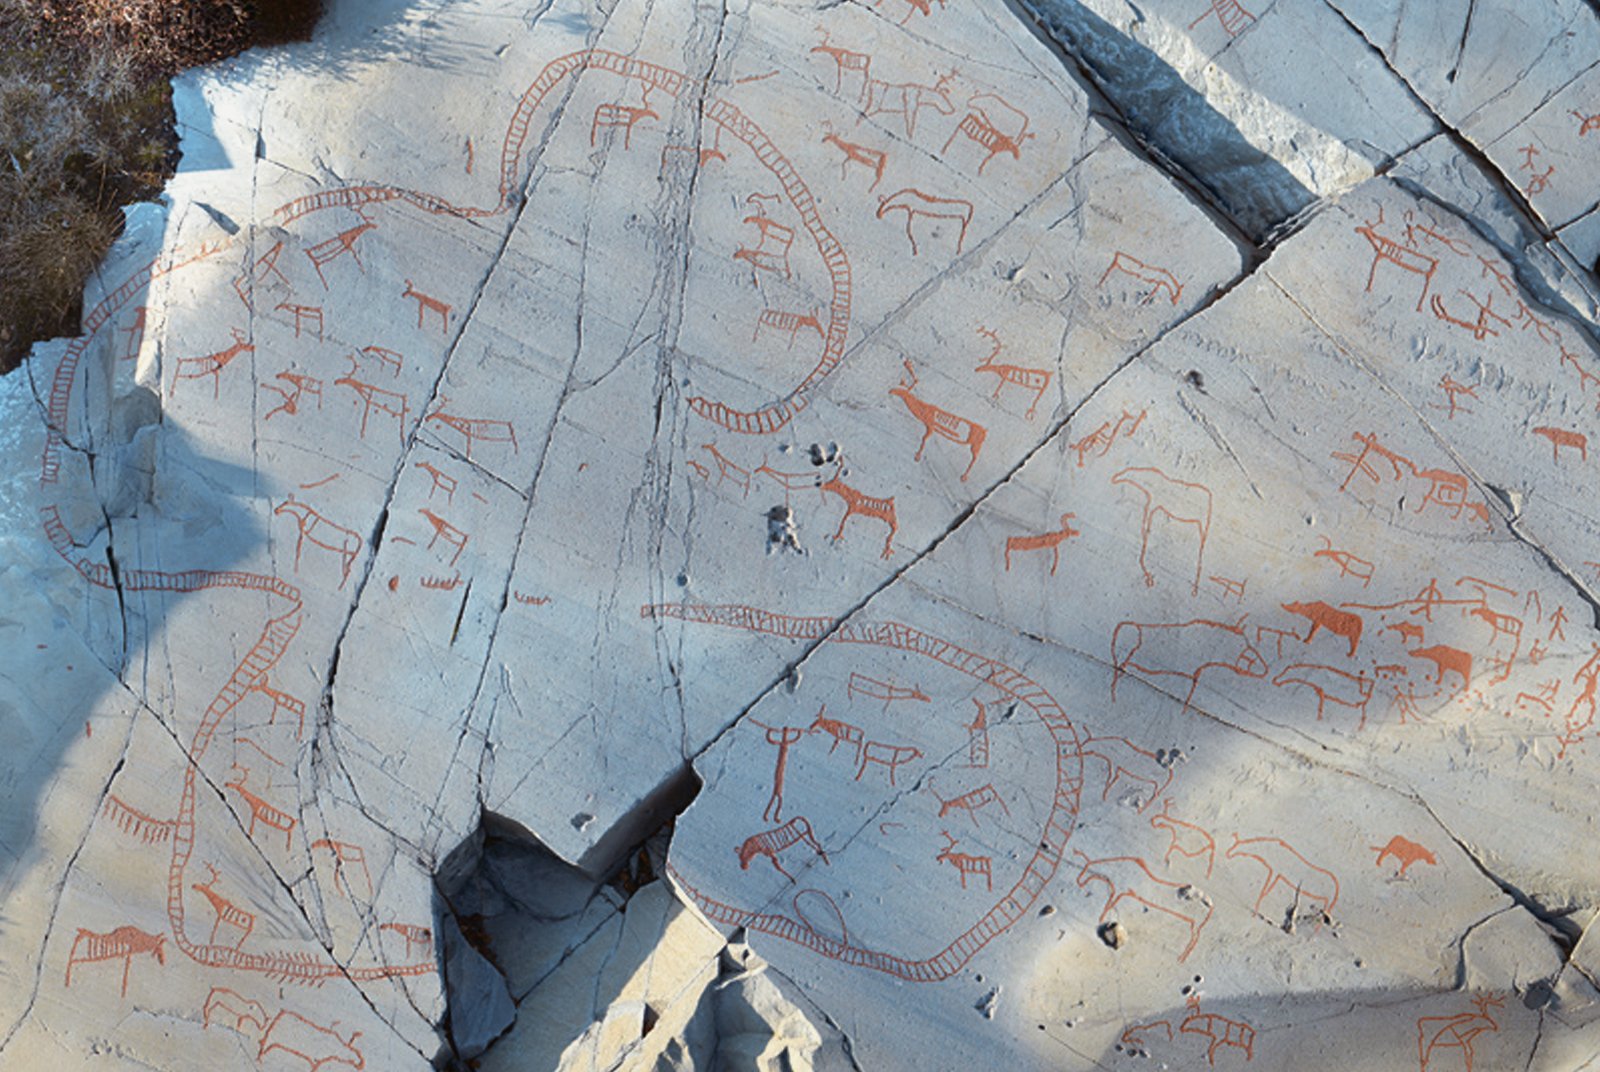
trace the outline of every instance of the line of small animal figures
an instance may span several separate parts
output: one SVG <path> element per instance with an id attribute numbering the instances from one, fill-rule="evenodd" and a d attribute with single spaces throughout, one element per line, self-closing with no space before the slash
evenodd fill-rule
<path id="1" fill-rule="evenodd" d="M 1475 1058 L 1474 1040 L 1481 1034 L 1499 1031 L 1500 1025 L 1490 1013 L 1491 1008 L 1504 1008 L 1504 999 L 1479 992 L 1470 999 L 1477 1011 L 1438 1016 L 1423 1016 L 1416 1020 L 1418 1053 L 1421 1072 L 1425 1072 L 1439 1050 L 1460 1049 L 1466 1072 L 1471 1072 Z M 1208 1062 L 1214 1066 L 1218 1050 L 1226 1046 L 1243 1049 L 1246 1062 L 1252 1059 L 1256 1029 L 1245 1022 L 1202 1011 L 1199 992 L 1195 989 L 1186 999 L 1187 1016 L 1179 1023 L 1178 1034 L 1198 1034 L 1210 1040 L 1207 1050 Z M 1169 1019 L 1130 1024 L 1120 1035 L 1118 1050 L 1139 1057 L 1153 1057 L 1161 1052 L 1154 1042 L 1159 1037 L 1170 1043 L 1176 1038 Z"/>
<path id="2" fill-rule="evenodd" d="M 1214 911 L 1212 902 L 1193 883 L 1173 881 L 1157 876 L 1145 860 L 1136 856 L 1117 856 L 1094 859 L 1076 848 L 1073 852 L 1081 861 L 1076 885 L 1086 890 L 1091 882 L 1105 883 L 1108 895 L 1099 917 L 1102 924 L 1112 917 L 1120 904 L 1129 901 L 1182 923 L 1188 928 L 1188 941 L 1176 959 L 1181 963 L 1191 955 Z M 1340 896 L 1340 883 L 1334 872 L 1313 863 L 1283 839 L 1270 836 L 1244 838 L 1235 832 L 1223 858 L 1254 861 L 1266 871 L 1251 912 L 1260 917 L 1263 902 L 1280 886 L 1293 896 L 1293 906 L 1315 903 L 1318 930 L 1331 919 Z M 748 870 L 756 857 L 765 857 L 785 879 L 796 881 L 779 856 L 799 844 L 807 847 L 826 867 L 832 864 L 807 817 L 796 815 L 780 825 L 749 836 L 734 849 L 742 870 Z M 1171 839 L 1162 862 L 1170 868 L 1172 854 L 1206 861 L 1206 879 L 1212 878 L 1216 848 L 1213 838 L 1203 828 L 1170 815 L 1172 800 L 1168 798 L 1163 812 L 1149 819 L 1153 829 L 1166 831 Z M 954 852 L 960 840 L 946 830 L 939 831 L 946 845 L 932 858 L 937 863 L 949 863 L 956 871 L 964 891 L 969 877 L 982 877 L 985 893 L 993 890 L 993 857 Z M 1438 864 L 1431 850 L 1398 834 L 1383 846 L 1372 846 L 1379 869 L 1391 856 L 1400 864 L 1398 876 L 1402 878 L 1413 863 Z M 1009 817 L 1010 811 L 991 784 L 941 804 L 941 819 L 954 807 L 967 810 L 977 825 L 976 812 L 988 803 L 999 804 Z M 1197 906 L 1183 912 L 1173 906 Z"/>

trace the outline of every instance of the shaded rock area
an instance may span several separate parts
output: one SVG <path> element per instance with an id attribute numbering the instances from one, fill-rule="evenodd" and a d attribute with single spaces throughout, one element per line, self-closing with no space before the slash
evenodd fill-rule
<path id="1" fill-rule="evenodd" d="M 36 347 L 23 374 L 0 382 L 9 445 L 0 508 L 7 662 L 0 678 L 0 1063 L 21 1068 L 936 1069 L 1579 1069 L 1598 1052 L 1593 821 L 1600 669 L 1594 256 L 1600 16 L 1590 4 L 1046 0 L 729 5 L 400 3 L 334 5 L 316 40 L 189 75 L 176 86 L 186 160 L 162 207 L 138 209 L 86 299 L 83 335 Z"/>

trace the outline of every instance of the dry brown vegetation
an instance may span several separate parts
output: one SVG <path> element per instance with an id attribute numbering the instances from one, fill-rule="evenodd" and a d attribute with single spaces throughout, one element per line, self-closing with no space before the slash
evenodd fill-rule
<path id="1" fill-rule="evenodd" d="M 121 227 L 121 205 L 157 196 L 178 159 L 168 78 L 183 67 L 219 60 L 253 45 L 305 39 L 320 13 L 321 0 L 0 0 L 0 373 L 16 367 L 37 339 L 76 332 L 83 285 Z"/>

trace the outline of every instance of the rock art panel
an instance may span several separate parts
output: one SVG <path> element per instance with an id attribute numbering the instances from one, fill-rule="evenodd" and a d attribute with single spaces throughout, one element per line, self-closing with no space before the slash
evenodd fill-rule
<path id="1" fill-rule="evenodd" d="M 1002 3 L 693 7 L 565 2 L 537 12 L 474 0 L 417 22 L 338 6 L 322 43 L 192 76 L 180 87 L 190 154 L 164 214 L 141 211 L 85 298 L 82 335 L 43 346 L 0 393 L 13 444 L 0 502 L 7 599 L 0 827 L 0 1063 L 22 1067 L 426 1067 L 449 1060 L 631 1067 L 721 1059 L 932 1067 L 1351 1066 L 1326 1035 L 1367 1040 L 1375 1067 L 1571 1067 L 1595 1046 L 1585 930 L 1597 881 L 1586 844 L 1600 670 L 1590 442 L 1600 404 L 1600 357 L 1565 234 L 1587 217 L 1591 8 L 1535 4 L 1533 46 L 1509 32 L 1505 4 L 1395 15 L 1360 5 L 1163 4 L 1139 16 L 1146 44 L 1276 107 L 1219 118 L 1303 180 L 1309 210 L 1259 246 L 1244 240 L 1167 160 L 1102 118 L 1106 104 Z M 330 76 L 323 47 L 388 34 L 388 43 Z M 1440 148 L 1442 126 L 1460 130 L 1488 162 Z M 1311 39 L 1326 66 L 1289 61 Z"/>

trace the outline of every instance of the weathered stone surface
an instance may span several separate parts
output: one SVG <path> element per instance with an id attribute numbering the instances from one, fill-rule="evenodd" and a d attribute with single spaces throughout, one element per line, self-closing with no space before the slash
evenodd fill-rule
<path id="1" fill-rule="evenodd" d="M 1138 131 L 1130 139 L 1045 40 L 1001 2 L 695 6 L 338 5 L 315 43 L 188 76 L 178 92 L 187 157 L 164 210 L 140 209 L 85 300 L 84 336 L 43 346 L 0 390 L 5 669 L 0 680 L 0 1056 L 7 1067 L 518 1068 L 1182 1068 L 1576 1068 L 1596 1050 L 1595 864 L 1588 852 L 1597 688 L 1596 490 L 1587 452 L 1599 394 L 1593 192 L 1581 184 L 1597 15 L 1582 3 L 1390 9 L 1372 4 L 1053 4 L 1044 17 Z M 1170 99 L 1197 122 L 1132 122 Z M 1519 175 L 1519 144 L 1535 144 L 1546 184 Z"/>

